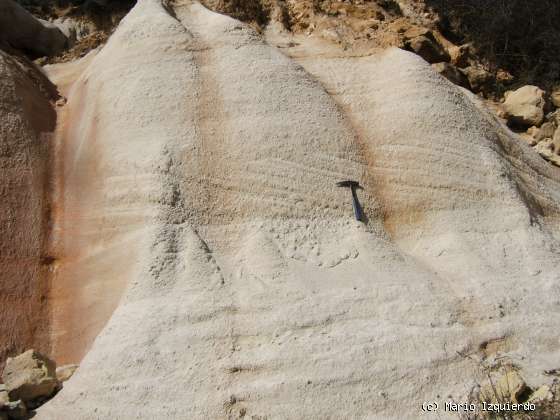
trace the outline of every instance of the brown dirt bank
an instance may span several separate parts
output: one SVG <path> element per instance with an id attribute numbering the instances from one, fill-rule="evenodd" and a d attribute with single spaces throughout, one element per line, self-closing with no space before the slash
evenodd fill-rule
<path id="1" fill-rule="evenodd" d="M 54 260 L 46 251 L 48 244 L 49 214 L 49 140 L 56 123 L 56 115 L 51 104 L 55 97 L 55 89 L 40 72 L 24 59 L 11 56 L 0 50 L 0 160 L 0 255 L 0 338 L 0 371 L 6 357 L 31 347 L 47 352 L 49 348 L 48 319 L 48 276 Z"/>

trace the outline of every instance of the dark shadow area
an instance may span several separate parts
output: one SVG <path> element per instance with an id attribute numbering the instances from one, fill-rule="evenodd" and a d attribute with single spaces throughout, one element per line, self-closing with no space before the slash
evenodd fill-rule
<path id="1" fill-rule="evenodd" d="M 441 18 L 439 28 L 446 37 L 456 44 L 471 42 L 491 71 L 502 69 L 509 71 L 515 78 L 510 84 L 514 86 L 525 84 L 535 84 L 547 89 L 560 81 L 560 12 L 560 1 L 555 0 L 425 0 L 427 5 L 439 14 Z"/>
<path id="2" fill-rule="evenodd" d="M 269 22 L 271 11 L 272 11 L 270 2 L 263 0 L 201 0 L 201 3 L 210 9 L 220 13 L 228 15 L 244 22 L 254 22 L 259 27 L 264 27 Z"/>
<path id="3" fill-rule="evenodd" d="M 14 0 L 36 16 L 44 19 L 55 18 L 62 16 L 87 16 L 95 20 L 100 30 L 113 24 L 110 20 L 110 14 L 126 13 L 136 4 L 136 0 Z"/>

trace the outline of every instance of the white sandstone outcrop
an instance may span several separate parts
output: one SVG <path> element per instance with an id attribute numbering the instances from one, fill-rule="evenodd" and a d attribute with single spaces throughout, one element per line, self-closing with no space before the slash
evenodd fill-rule
<path id="1" fill-rule="evenodd" d="M 68 101 L 59 113 L 54 229 L 54 249 L 60 257 L 52 282 L 54 352 L 66 361 L 85 355 L 80 367 L 55 398 L 39 409 L 36 419 L 76 418 L 263 418 L 419 418 L 422 402 L 449 395 L 460 400 L 483 374 L 465 354 L 479 354 L 482 343 L 495 339 L 507 340 L 506 356 L 516 360 L 528 385 L 544 382 L 537 372 L 555 368 L 560 353 L 556 342 L 559 298 L 560 174 L 526 145 L 521 144 L 466 91 L 445 81 L 421 58 L 396 48 L 364 58 L 312 53 L 304 41 L 288 58 L 246 25 L 187 1 L 140 0 L 102 50 L 77 63 L 50 68 L 52 80 L 62 80 Z M 364 224 L 353 221 L 350 196 L 335 183 L 345 179 L 358 179 L 365 189 L 358 193 L 367 219 Z"/>

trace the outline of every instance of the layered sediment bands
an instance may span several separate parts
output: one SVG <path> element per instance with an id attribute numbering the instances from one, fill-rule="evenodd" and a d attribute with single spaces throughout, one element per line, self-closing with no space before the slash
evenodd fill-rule
<path id="1" fill-rule="evenodd" d="M 375 181 L 378 197 L 382 205 L 385 225 L 395 240 L 413 240 L 419 230 L 423 232 L 423 239 L 428 240 L 431 231 L 434 235 L 473 232 L 516 232 L 544 231 L 545 236 L 558 234 L 557 222 L 559 217 L 558 192 L 559 172 L 541 163 L 536 154 L 519 144 L 478 102 L 476 98 L 457 86 L 445 82 L 418 57 L 397 49 L 393 49 L 367 57 L 302 57 L 296 59 L 326 87 L 343 110 L 360 136 L 366 155 L 370 156 L 368 169 Z M 495 244 L 498 248 L 512 241 L 504 236 L 504 244 Z M 520 237 L 516 241 L 526 241 Z"/>
<path id="2" fill-rule="evenodd" d="M 362 177 L 363 166 L 353 144 L 353 134 L 326 93 L 296 65 L 260 40 L 250 29 L 219 15 L 203 24 L 194 23 L 186 28 L 164 11 L 150 17 L 137 10 L 125 19 L 135 25 L 123 23 L 108 45 L 85 66 L 76 66 L 77 81 L 69 85 L 72 75 L 61 66 L 48 68 L 53 80 L 67 87 L 68 102 L 61 114 L 57 136 L 59 167 L 56 221 L 54 233 L 56 254 L 62 255 L 52 284 L 54 356 L 65 363 L 77 361 L 85 352 L 116 306 L 124 286 L 134 278 L 133 271 L 138 265 L 136 253 L 143 248 L 142 239 L 161 223 L 190 223 L 198 229 L 273 217 L 339 217 L 351 207 L 348 191 L 331 188 L 338 179 Z M 233 61 L 237 65 L 255 60 L 254 55 L 259 58 L 260 78 L 246 86 L 246 66 L 233 71 L 227 69 Z M 213 32 L 223 24 L 223 18 L 229 22 L 228 30 L 218 29 L 225 39 L 223 46 L 214 46 Z M 144 48 L 163 49 L 160 63 L 142 52 Z M 230 237 L 217 233 L 216 244 L 230 242 Z M 178 72 L 182 75 L 170 86 L 169 74 Z M 366 211 L 375 214 L 375 201 L 365 198 L 370 204 Z M 227 52 L 233 45 L 240 49 L 234 57 Z M 299 146 L 307 151 L 294 155 L 291 151 Z M 137 9 L 157 6 L 146 2 Z"/>
<path id="3" fill-rule="evenodd" d="M 268 44 L 248 26 L 189 1 L 173 1 L 171 9 L 159 0 L 140 0 L 101 51 L 84 64 L 75 82 L 68 84 L 68 102 L 61 117 L 55 244 L 60 260 L 52 288 L 55 353 L 68 360 L 85 354 L 79 369 L 57 397 L 39 410 L 38 419 L 92 418 L 417 418 L 422 403 L 444 394 L 459 400 L 483 373 L 465 356 L 493 338 L 508 337 L 509 357 L 530 373 L 554 368 L 559 356 L 556 335 L 559 313 L 557 234 L 559 178 L 526 150 L 515 148 L 507 131 L 486 115 L 467 94 L 453 87 L 411 54 L 394 50 L 360 60 L 315 55 L 296 63 Z M 342 179 L 358 179 L 366 189 L 358 193 L 367 217 L 366 224 L 353 221 L 350 192 L 335 186 Z"/>
<path id="4" fill-rule="evenodd" d="M 145 32 L 137 34 L 123 33 L 124 39 L 135 38 L 136 46 L 123 56 L 121 47 L 109 45 L 98 54 L 86 57 L 82 62 L 60 67 L 54 66 L 48 70 L 52 78 L 66 87 L 68 102 L 60 114 L 60 122 L 57 132 L 57 155 L 56 194 L 58 206 L 54 218 L 53 244 L 56 252 L 61 258 L 52 282 L 51 296 L 52 308 L 53 356 L 61 363 L 77 362 L 81 359 L 118 304 L 124 288 L 134 279 L 139 261 L 138 252 L 155 226 L 151 222 L 160 207 L 173 198 L 162 193 L 162 178 L 169 168 L 171 158 L 166 150 L 170 130 L 178 137 L 177 128 L 185 117 L 175 111 L 187 105 L 180 96 L 187 78 L 178 79 L 173 89 L 177 92 L 175 98 L 169 97 L 163 106 L 158 86 L 165 84 L 169 76 L 150 69 L 151 58 L 146 54 L 139 64 L 138 45 L 149 47 L 149 40 L 168 37 L 165 28 L 146 19 Z M 170 52 L 166 57 L 174 67 L 183 68 L 185 64 L 183 57 Z"/>
<path id="5" fill-rule="evenodd" d="M 11 56 L 0 50 L 0 180 L 0 260 L 0 311 L 0 370 L 2 370 L 5 358 L 31 347 L 48 353 L 49 348 L 48 313 L 48 275 L 55 261 L 47 250 L 50 213 L 50 136 L 55 129 L 56 114 L 51 105 L 56 90 L 40 72 L 24 59 Z"/>

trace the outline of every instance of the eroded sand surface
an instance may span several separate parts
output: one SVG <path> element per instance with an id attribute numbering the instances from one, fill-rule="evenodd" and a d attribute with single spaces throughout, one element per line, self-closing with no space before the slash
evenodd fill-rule
<path id="1" fill-rule="evenodd" d="M 557 367 L 560 288 L 559 222 L 560 175 L 527 146 L 521 145 L 468 94 L 440 77 L 419 57 L 394 49 L 363 57 L 349 57 L 327 50 L 322 54 L 307 53 L 304 44 L 296 49 L 276 48 L 282 34 L 262 37 L 242 23 L 182 0 L 169 7 L 158 0 L 140 0 L 103 49 L 80 62 L 48 69 L 52 80 L 64 87 L 69 100 L 58 115 L 56 196 L 60 206 L 55 216 L 54 247 L 61 258 L 52 282 L 54 356 L 70 362 L 84 357 L 78 371 L 56 398 L 38 411 L 37 419 L 74 419 L 187 418 L 418 418 L 422 401 L 450 395 L 460 401 L 482 373 L 465 354 L 476 353 L 483 342 L 497 338 L 507 343 L 507 357 L 520 366 L 529 382 L 542 383 L 541 371 Z M 359 194 L 368 222 L 353 221 L 349 191 L 335 187 L 337 180 L 358 179 L 365 188 Z"/>

